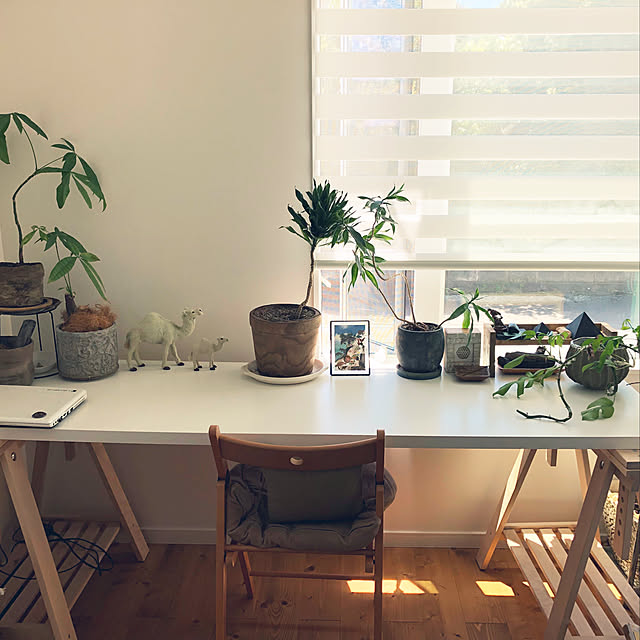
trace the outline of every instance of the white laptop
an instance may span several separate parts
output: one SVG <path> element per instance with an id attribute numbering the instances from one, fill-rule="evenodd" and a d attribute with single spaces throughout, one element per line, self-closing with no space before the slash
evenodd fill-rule
<path id="1" fill-rule="evenodd" d="M 52 428 L 68 415 L 86 399 L 88 393 L 83 389 L 42 387 L 36 386 L 0 385 L 0 426 Z"/>

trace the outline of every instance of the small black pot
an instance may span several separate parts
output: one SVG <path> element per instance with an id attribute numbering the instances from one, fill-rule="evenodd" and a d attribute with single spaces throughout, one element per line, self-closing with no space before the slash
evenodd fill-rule
<path id="1" fill-rule="evenodd" d="M 443 358 L 445 349 L 444 330 L 434 325 L 428 325 L 434 328 L 430 331 L 418 331 L 407 328 L 403 325 L 399 327 L 396 336 L 396 350 L 399 363 L 398 374 L 403 377 L 415 379 L 427 379 L 439 377 L 441 373 L 441 362 Z"/>

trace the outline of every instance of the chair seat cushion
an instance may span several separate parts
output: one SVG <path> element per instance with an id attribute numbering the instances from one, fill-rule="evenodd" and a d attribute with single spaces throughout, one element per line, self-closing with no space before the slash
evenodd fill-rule
<path id="1" fill-rule="evenodd" d="M 227 489 L 227 534 L 234 543 L 266 548 L 277 547 L 303 551 L 350 551 L 364 548 L 373 541 L 381 523 L 375 512 L 375 464 L 368 464 L 361 467 L 361 477 L 363 509 L 353 519 L 321 522 L 311 522 L 307 521 L 278 523 L 269 520 L 267 496 L 267 481 L 261 468 L 247 465 L 237 465 L 230 471 Z M 397 490 L 393 476 L 385 469 L 384 476 L 384 505 L 386 509 L 393 501 Z"/>

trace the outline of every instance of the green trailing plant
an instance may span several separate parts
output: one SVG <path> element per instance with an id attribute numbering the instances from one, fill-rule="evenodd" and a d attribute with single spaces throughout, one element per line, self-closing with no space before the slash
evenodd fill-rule
<path id="1" fill-rule="evenodd" d="M 100 260 L 95 254 L 88 252 L 79 240 L 55 226 L 54 231 L 49 231 L 43 226 L 34 225 L 31 230 L 22 240 L 24 246 L 35 237 L 35 243 L 44 243 L 44 252 L 54 249 L 58 260 L 50 272 L 48 283 L 52 283 L 62 279 L 65 285 L 59 289 L 65 290 L 65 301 L 67 314 L 71 316 L 76 310 L 75 295 L 71 281 L 70 272 L 77 264 L 81 265 L 101 298 L 107 300 L 103 282 L 93 264 Z M 61 255 L 61 250 L 68 250 L 68 255 Z"/>
<path id="2" fill-rule="evenodd" d="M 23 248 L 25 244 L 18 213 L 17 198 L 23 188 L 38 176 L 46 174 L 60 174 L 60 181 L 56 189 L 56 200 L 58 208 L 62 208 L 67 201 L 72 181 L 87 206 L 92 209 L 92 195 L 102 204 L 102 210 L 106 209 L 107 203 L 98 178 L 95 172 L 86 160 L 78 154 L 74 146 L 69 140 L 62 138 L 62 142 L 52 144 L 51 147 L 63 151 L 61 155 L 44 164 L 40 165 L 31 136 L 34 134 L 48 141 L 48 136 L 41 127 L 24 114 L 14 112 L 0 115 L 0 160 L 6 164 L 10 163 L 6 134 L 12 122 L 19 134 L 26 137 L 33 156 L 33 169 L 19 185 L 12 195 L 13 216 L 18 235 L 18 259 L 20 264 L 24 262 Z"/>
<path id="3" fill-rule="evenodd" d="M 548 419 L 562 424 L 572 418 L 573 411 L 564 394 L 562 386 L 562 373 L 575 360 L 586 352 L 592 361 L 582 367 L 583 372 L 593 368 L 598 371 L 608 368 L 613 370 L 628 369 L 634 364 L 621 357 L 618 353 L 621 347 L 634 354 L 640 353 L 640 325 L 634 327 L 629 319 L 625 319 L 621 329 L 630 331 L 635 340 L 635 344 L 631 344 L 626 341 L 627 336 L 602 336 L 585 339 L 576 347 L 572 354 L 563 356 L 561 348 L 570 337 L 567 332 L 547 336 L 531 331 L 525 331 L 521 338 L 536 340 L 546 356 L 556 362 L 553 366 L 533 372 L 527 372 L 518 378 L 503 385 L 492 396 L 505 396 L 512 387 L 516 388 L 517 398 L 521 397 L 527 389 L 544 385 L 545 381 L 553 376 L 557 376 L 556 382 L 559 396 L 567 412 L 566 417 L 560 418 L 547 414 L 532 414 L 516 409 L 517 413 L 528 419 Z M 590 421 L 610 418 L 615 412 L 615 397 L 618 390 L 618 384 L 613 375 L 614 382 L 605 390 L 605 395 L 591 402 L 581 413 L 582 420 Z M 505 364 L 505 368 L 514 368 L 521 364 L 526 356 L 522 355 Z"/>

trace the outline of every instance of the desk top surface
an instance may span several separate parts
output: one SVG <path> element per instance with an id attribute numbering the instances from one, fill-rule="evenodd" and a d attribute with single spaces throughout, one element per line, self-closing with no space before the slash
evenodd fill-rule
<path id="1" fill-rule="evenodd" d="M 492 398 L 492 391 L 506 381 L 504 377 L 472 383 L 459 381 L 449 374 L 435 380 L 417 381 L 402 379 L 393 371 L 374 372 L 368 377 L 331 377 L 328 372 L 307 383 L 295 385 L 268 385 L 243 376 L 240 363 L 219 363 L 217 371 L 202 370 L 196 373 L 188 364 L 164 372 L 157 361 L 134 373 L 123 367 L 111 377 L 96 382 L 75 383 L 55 377 L 36 381 L 39 386 L 85 387 L 89 395 L 85 403 L 53 429 L 0 428 L 0 439 L 147 444 L 208 445 L 208 425 L 218 424 L 223 432 L 264 442 L 310 445 L 346 441 L 372 435 L 377 428 L 385 428 L 388 446 L 406 448 L 571 448 L 638 449 L 640 394 L 623 382 L 616 398 L 616 411 L 612 419 L 589 422 L 581 421 L 580 411 L 603 393 L 590 391 L 566 379 L 562 386 L 575 414 L 565 425 L 545 420 L 528 420 L 516 414 L 515 409 L 565 416 L 555 382 L 530 390 L 518 400 L 513 389 L 505 398 Z"/>

